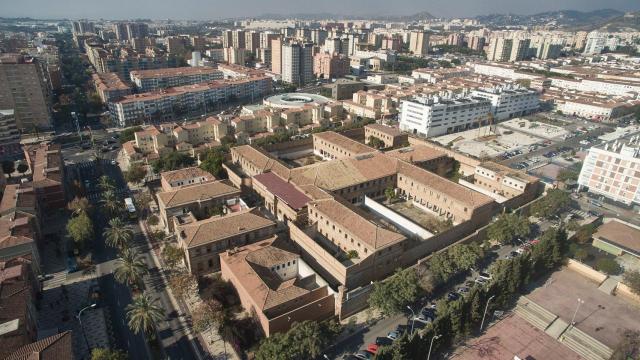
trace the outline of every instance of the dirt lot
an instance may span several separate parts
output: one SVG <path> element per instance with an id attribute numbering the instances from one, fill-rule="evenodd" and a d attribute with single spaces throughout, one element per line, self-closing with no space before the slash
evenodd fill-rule
<path id="1" fill-rule="evenodd" d="M 516 354 L 520 359 L 552 360 L 578 360 L 582 358 L 564 345 L 531 325 L 525 320 L 513 313 L 489 328 L 483 336 L 471 340 L 457 350 L 451 358 L 457 360 L 475 360 L 479 359 L 496 360 L 502 360 L 513 359 Z"/>
<path id="2" fill-rule="evenodd" d="M 621 332 L 625 329 L 640 330 L 640 307 L 616 296 L 609 295 L 598 289 L 597 285 L 574 271 L 565 268 L 553 273 L 545 285 L 539 287 L 531 293 L 527 297 L 551 312 L 557 315 L 566 322 L 570 323 L 578 303 L 578 297 L 585 302 L 580 307 L 576 316 L 576 327 L 613 349 L 619 341 Z"/>

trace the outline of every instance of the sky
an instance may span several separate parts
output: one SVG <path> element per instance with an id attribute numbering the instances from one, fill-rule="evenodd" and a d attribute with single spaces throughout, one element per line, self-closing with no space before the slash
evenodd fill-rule
<path id="1" fill-rule="evenodd" d="M 438 17 L 469 17 L 479 15 L 497 13 L 532 14 L 546 11 L 567 9 L 586 11 L 608 8 L 624 11 L 640 11 L 640 0 L 407 0 L 223 0 L 0 0 L 0 16 L 5 17 L 59 18 L 122 19 L 147 18 L 154 19 L 188 19 L 201 20 L 237 17 L 248 17 L 266 14 L 329 13 L 352 15 L 406 15 L 423 11 L 427 11 Z"/>

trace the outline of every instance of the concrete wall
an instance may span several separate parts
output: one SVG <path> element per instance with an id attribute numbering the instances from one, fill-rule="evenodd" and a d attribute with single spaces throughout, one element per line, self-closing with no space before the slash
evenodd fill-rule
<path id="1" fill-rule="evenodd" d="M 377 202 L 369 197 L 365 196 L 364 202 L 364 206 L 368 207 L 374 212 L 386 218 L 397 226 L 423 239 L 427 239 L 433 236 L 433 234 L 417 224 L 392 210 Z"/>
<path id="2" fill-rule="evenodd" d="M 637 294 L 632 291 L 631 288 L 624 284 L 620 282 L 619 282 L 615 290 L 615 295 L 619 296 L 618 295 L 635 302 L 640 305 L 640 295 Z"/>
<path id="3" fill-rule="evenodd" d="M 296 299 L 296 301 L 302 301 L 307 303 L 293 310 L 276 317 L 268 320 L 268 329 L 264 330 L 267 336 L 277 332 L 285 332 L 290 329 L 294 322 L 300 322 L 305 320 L 318 321 L 327 319 L 335 315 L 335 295 L 327 293 L 326 287 L 314 290 L 309 296 L 302 299 Z M 313 297 L 315 300 L 310 301 Z"/>
<path id="4" fill-rule="evenodd" d="M 595 282 L 599 285 L 603 283 L 609 276 L 600 272 L 589 266 L 572 259 L 569 259 L 567 265 L 568 268 L 577 272 L 589 279 Z"/>

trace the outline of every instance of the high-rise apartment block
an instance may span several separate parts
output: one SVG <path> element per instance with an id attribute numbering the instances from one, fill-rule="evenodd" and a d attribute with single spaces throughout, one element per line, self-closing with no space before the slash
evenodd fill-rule
<path id="1" fill-rule="evenodd" d="M 224 48 L 224 61 L 228 62 L 229 64 L 244 65 L 245 63 L 245 54 L 246 50 L 243 48 L 236 48 L 230 47 L 228 48 Z"/>
<path id="2" fill-rule="evenodd" d="M 148 92 L 171 87 L 189 85 L 223 79 L 222 72 L 211 67 L 180 67 L 178 68 L 172 68 L 149 70 L 139 70 L 130 72 L 131 80 L 136 86 L 140 92 Z"/>
<path id="3" fill-rule="evenodd" d="M 273 73 L 278 74 L 282 74 L 282 56 L 283 40 L 279 37 L 271 40 L 271 69 Z"/>
<path id="4" fill-rule="evenodd" d="M 588 33 L 586 40 L 585 48 L 583 52 L 584 55 L 600 54 L 604 48 L 606 43 L 606 38 L 607 40 L 606 34 L 600 33 L 596 31 Z"/>
<path id="5" fill-rule="evenodd" d="M 20 152 L 20 133 L 17 127 L 13 109 L 0 109 L 0 156 L 10 156 Z"/>
<path id="6" fill-rule="evenodd" d="M 326 79 L 342 77 L 350 73 L 350 62 L 348 58 L 343 55 L 326 53 L 319 53 L 314 56 L 314 75 L 319 78 L 324 78 Z"/>
<path id="7" fill-rule="evenodd" d="M 487 53 L 487 59 L 490 61 L 508 61 L 511 56 L 513 45 L 514 40 L 509 38 L 493 38 L 490 40 L 489 47 Z"/>
<path id="8" fill-rule="evenodd" d="M 582 187 L 588 187 L 589 191 L 629 206 L 633 204 L 640 204 L 640 134 L 627 139 L 619 140 L 590 148 L 582 167 L 577 183 Z"/>
<path id="9" fill-rule="evenodd" d="M 228 30 L 223 33 L 223 47 L 246 48 L 246 38 L 245 31 L 239 30 Z"/>
<path id="10" fill-rule="evenodd" d="M 409 36 L 409 49 L 413 54 L 418 55 L 425 55 L 428 53 L 429 43 L 429 34 L 424 31 L 412 31 Z"/>
<path id="11" fill-rule="evenodd" d="M 256 54 L 257 50 L 260 46 L 260 33 L 255 31 L 250 31 L 252 32 L 246 32 L 245 35 L 245 46 L 246 50 L 252 52 L 250 53 Z"/>
<path id="12" fill-rule="evenodd" d="M 509 58 L 509 62 L 521 61 L 527 59 L 529 54 L 530 39 L 513 39 L 511 51 Z"/>
<path id="13" fill-rule="evenodd" d="M 282 82 L 302 85 L 313 81 L 313 44 L 307 43 L 292 42 L 282 45 Z"/>
<path id="14" fill-rule="evenodd" d="M 468 47 L 473 50 L 476 51 L 481 51 L 484 49 L 485 43 L 485 37 L 474 36 L 469 39 L 468 43 Z"/>
<path id="15" fill-rule="evenodd" d="M 174 36 L 166 38 L 166 44 L 167 52 L 171 54 L 175 54 L 183 52 L 185 50 L 184 45 L 184 39 L 181 37 Z"/>
<path id="16" fill-rule="evenodd" d="M 17 54 L 1 54 L 0 59 L 0 109 L 13 109 L 17 128 L 21 131 L 30 132 L 37 128 L 41 129 L 50 127 L 49 94 L 42 65 L 37 59 Z"/>

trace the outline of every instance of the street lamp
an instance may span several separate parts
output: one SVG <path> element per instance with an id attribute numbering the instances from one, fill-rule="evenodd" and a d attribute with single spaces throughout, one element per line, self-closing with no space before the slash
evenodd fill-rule
<path id="1" fill-rule="evenodd" d="M 571 325 L 574 326 L 575 326 L 575 319 L 578 311 L 581 305 L 584 304 L 584 300 L 583 300 L 579 298 L 577 300 L 578 303 L 575 311 L 572 318 Z"/>
<path id="2" fill-rule="evenodd" d="M 84 340 L 88 350 L 89 352 L 90 348 L 86 335 L 82 322 L 81 317 L 82 313 L 86 310 L 91 308 L 95 308 L 97 305 L 98 304 L 94 303 L 90 305 L 85 307 L 78 312 L 77 316 L 76 316 L 80 324 Z"/>
<path id="3" fill-rule="evenodd" d="M 412 322 L 410 335 L 412 335 L 414 327 L 415 319 L 416 317 L 414 312 L 410 306 L 407 306 L 407 308 L 411 311 L 412 315 Z"/>
<path id="4" fill-rule="evenodd" d="M 482 331 L 486 315 L 490 301 L 496 296 L 494 295 L 492 295 L 487 301 L 483 315 L 482 321 L 481 324 L 480 331 Z"/>
<path id="5" fill-rule="evenodd" d="M 431 340 L 428 355 L 427 360 L 430 360 L 430 357 L 432 349 L 433 344 L 435 340 L 436 340 L 443 336 L 441 335 L 434 335 Z"/>

